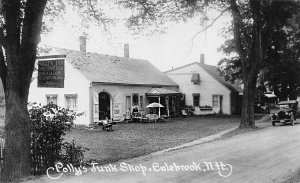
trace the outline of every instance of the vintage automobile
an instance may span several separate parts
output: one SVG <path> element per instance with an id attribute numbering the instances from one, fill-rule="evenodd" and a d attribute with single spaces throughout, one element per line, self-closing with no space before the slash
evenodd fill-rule
<path id="1" fill-rule="evenodd" d="M 273 127 L 277 123 L 282 123 L 284 124 L 289 123 L 293 126 L 297 117 L 299 113 L 298 108 L 298 102 L 295 100 L 292 100 L 288 101 L 282 101 L 278 103 L 279 107 L 279 110 L 273 110 L 269 112 L 271 113 L 270 115 Z"/>

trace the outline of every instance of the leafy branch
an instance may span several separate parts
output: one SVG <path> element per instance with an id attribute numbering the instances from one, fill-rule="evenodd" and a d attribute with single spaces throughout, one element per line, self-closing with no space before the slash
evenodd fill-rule
<path id="1" fill-rule="evenodd" d="M 217 17 L 212 20 L 210 24 L 206 25 L 203 29 L 199 31 L 192 37 L 192 41 L 200 34 L 208 29 L 213 26 L 216 21 L 221 17 L 222 17 L 222 15 L 226 12 L 230 10 L 230 8 L 227 8 L 222 11 L 221 12 Z"/>

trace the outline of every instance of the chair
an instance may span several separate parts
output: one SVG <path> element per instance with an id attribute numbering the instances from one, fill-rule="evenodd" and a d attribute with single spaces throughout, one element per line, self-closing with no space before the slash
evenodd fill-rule
<path id="1" fill-rule="evenodd" d="M 102 130 L 109 131 L 113 131 L 112 126 L 113 125 L 109 124 L 107 125 L 103 125 Z"/>
<path id="2" fill-rule="evenodd" d="M 108 123 L 108 119 L 104 120 L 103 120 L 102 124 L 103 124 L 102 130 L 109 131 L 113 131 L 112 126 L 113 125 Z"/>
<path id="3" fill-rule="evenodd" d="M 141 113 L 139 112 L 133 112 L 131 117 L 134 122 L 139 122 L 141 119 Z"/>
<path id="4" fill-rule="evenodd" d="M 183 110 L 181 111 L 181 115 L 184 119 L 187 115 L 187 114 L 185 110 Z"/>
<path id="5" fill-rule="evenodd" d="M 141 122 L 148 122 L 149 119 L 144 112 L 145 111 L 141 111 L 140 114 L 140 118 Z"/>

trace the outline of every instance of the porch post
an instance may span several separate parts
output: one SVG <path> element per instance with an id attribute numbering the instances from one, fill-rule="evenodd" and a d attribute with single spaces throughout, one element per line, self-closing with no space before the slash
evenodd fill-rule
<path id="1" fill-rule="evenodd" d="M 165 106 L 167 111 L 167 115 L 170 116 L 169 105 L 169 97 L 167 97 L 166 96 L 165 101 L 166 106 Z"/>
<path id="2" fill-rule="evenodd" d="M 159 119 L 160 117 L 161 111 L 160 110 L 160 106 L 159 108 Z M 161 97 L 159 95 L 159 102 L 158 102 L 160 105 L 160 101 Z"/>
<path id="3" fill-rule="evenodd" d="M 93 97 L 94 99 L 93 94 L 92 87 L 92 83 L 91 86 L 89 88 L 89 105 L 90 103 L 89 108 L 89 115 L 90 113 L 89 118 L 90 122 L 89 120 L 89 125 L 92 125 L 94 121 L 93 118 L 94 120 L 94 113 L 95 115 L 94 108 L 94 104 L 95 106 L 94 102 Z"/>

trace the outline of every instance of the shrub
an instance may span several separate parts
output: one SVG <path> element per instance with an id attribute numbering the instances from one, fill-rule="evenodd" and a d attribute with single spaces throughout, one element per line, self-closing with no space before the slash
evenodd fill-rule
<path id="1" fill-rule="evenodd" d="M 31 143 L 32 165 L 32 174 L 41 174 L 45 173 L 46 169 L 50 167 L 54 166 L 55 162 L 71 163 L 78 166 L 83 159 L 83 154 L 86 149 L 79 146 L 75 146 L 75 142 L 63 142 L 63 137 L 66 131 L 70 130 L 77 113 L 75 113 L 67 109 L 62 108 L 52 103 L 45 106 L 38 105 L 35 103 L 31 103 L 29 106 L 29 114 L 32 124 Z"/>
<path id="2" fill-rule="evenodd" d="M 84 156 L 84 152 L 90 149 L 80 146 L 76 146 L 74 140 L 71 141 L 73 142 L 64 142 L 63 145 L 62 162 L 65 164 L 71 164 L 76 167 L 78 167 L 82 164 Z"/>

